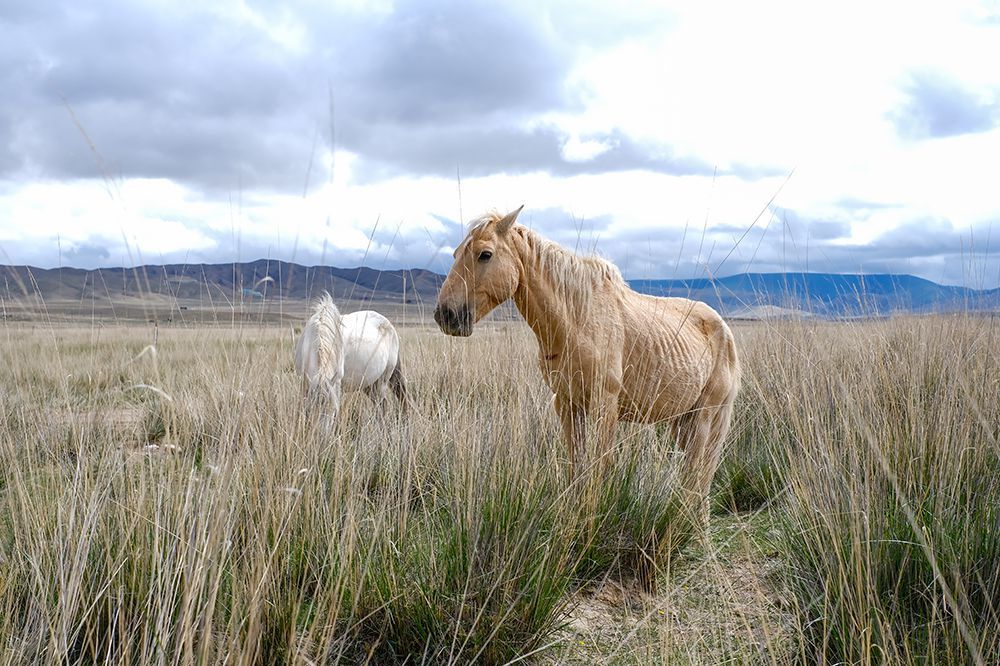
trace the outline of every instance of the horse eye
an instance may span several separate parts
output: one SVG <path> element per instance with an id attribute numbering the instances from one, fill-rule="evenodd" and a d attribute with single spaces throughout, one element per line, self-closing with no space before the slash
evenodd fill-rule
<path id="1" fill-rule="evenodd" d="M 485 250 L 480 253 L 478 260 L 481 262 L 485 262 L 490 260 L 492 256 L 492 252 L 488 250 Z"/>

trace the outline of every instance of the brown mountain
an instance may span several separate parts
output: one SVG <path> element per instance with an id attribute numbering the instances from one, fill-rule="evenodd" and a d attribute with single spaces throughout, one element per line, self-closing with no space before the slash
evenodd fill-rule
<path id="1" fill-rule="evenodd" d="M 444 277 L 423 269 L 397 270 L 379 270 L 365 267 L 347 268 L 308 266 L 273 260 L 258 260 L 250 262 L 227 264 L 185 264 L 147 265 L 134 268 L 106 268 L 89 270 L 70 268 L 44 269 L 26 266 L 0 266 L 0 296 L 11 301 L 33 300 L 40 296 L 45 301 L 80 301 L 167 297 L 178 301 L 225 302 L 283 298 L 306 300 L 327 289 L 337 300 L 383 301 L 415 303 L 433 301 Z"/>

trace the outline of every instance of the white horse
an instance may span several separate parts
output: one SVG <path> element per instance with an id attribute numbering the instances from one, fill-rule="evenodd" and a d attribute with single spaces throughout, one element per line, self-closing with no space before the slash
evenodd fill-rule
<path id="1" fill-rule="evenodd" d="M 384 409 L 390 390 L 399 401 L 403 412 L 407 411 L 408 400 L 401 365 L 399 336 L 389 320 L 375 311 L 360 311 L 342 316 L 328 293 L 324 293 L 314 305 L 312 311 L 295 346 L 294 356 L 295 368 L 303 377 L 307 392 L 312 399 L 324 402 L 329 410 L 326 416 L 328 425 L 332 426 L 336 419 L 344 391 L 363 391 L 380 409 Z"/>

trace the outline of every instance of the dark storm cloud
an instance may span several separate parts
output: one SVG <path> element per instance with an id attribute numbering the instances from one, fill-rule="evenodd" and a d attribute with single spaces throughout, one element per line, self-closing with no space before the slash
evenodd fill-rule
<path id="1" fill-rule="evenodd" d="M 904 90 L 908 98 L 905 104 L 890 116 L 900 136 L 911 139 L 940 138 L 988 131 L 1000 124 L 1000 103 L 996 91 L 989 91 L 989 95 L 985 98 L 944 77 L 933 73 L 915 73 Z"/>
<path id="2" fill-rule="evenodd" d="M 0 178 L 166 177 L 208 190 L 261 189 L 296 191 L 304 188 L 310 163 L 313 183 L 326 178 L 315 151 L 328 149 L 332 134 L 336 146 L 358 153 L 362 179 L 401 174 L 453 175 L 457 167 L 470 175 L 544 170 L 560 175 L 646 168 L 667 173 L 705 173 L 707 165 L 660 148 L 640 146 L 613 130 L 604 137 L 611 149 L 591 162 L 576 163 L 563 160 L 560 149 L 565 138 L 552 128 L 532 129 L 539 114 L 581 110 L 581 93 L 566 82 L 577 51 L 583 44 L 610 43 L 654 26 L 622 22 L 539 20 L 539 10 L 526 4 L 403 0 L 386 13 L 312 4 L 255 5 L 256 20 L 223 15 L 223 9 L 190 5 L 43 2 L 0 6 L 0 148 Z"/>

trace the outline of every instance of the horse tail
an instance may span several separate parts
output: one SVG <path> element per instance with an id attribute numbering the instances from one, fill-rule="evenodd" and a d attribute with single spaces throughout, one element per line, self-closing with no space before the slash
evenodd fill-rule
<path id="1" fill-rule="evenodd" d="M 302 375 L 311 390 L 321 389 L 339 405 L 340 384 L 343 376 L 343 342 L 341 322 L 341 316 L 329 293 L 324 292 L 314 305 L 311 314 L 297 342 L 295 352 L 295 368 Z"/>

